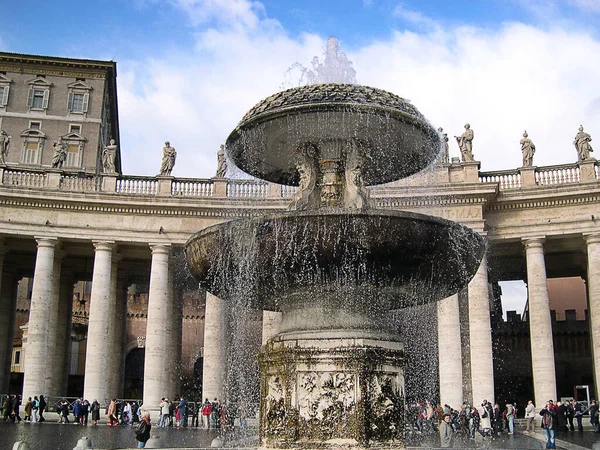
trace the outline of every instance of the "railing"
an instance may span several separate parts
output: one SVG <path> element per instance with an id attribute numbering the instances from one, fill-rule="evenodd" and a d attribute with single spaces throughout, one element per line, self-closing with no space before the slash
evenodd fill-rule
<path id="1" fill-rule="evenodd" d="M 174 179 L 172 183 L 171 194 L 175 196 L 200 197 L 210 197 L 213 193 L 213 182 L 209 179 Z"/>
<path id="2" fill-rule="evenodd" d="M 536 169 L 535 174 L 535 180 L 538 185 L 554 185 L 561 184 L 580 183 L 580 170 L 578 164 L 569 164 L 567 165 L 562 165 L 542 167 Z"/>
<path id="3" fill-rule="evenodd" d="M 158 181 L 155 177 L 132 176 L 128 176 L 117 179 L 116 189 L 116 193 L 121 194 L 155 195 L 157 193 L 158 185 Z"/>
<path id="4" fill-rule="evenodd" d="M 61 177 L 60 189 L 64 191 L 91 192 L 96 191 L 96 176 L 88 174 L 82 173 L 81 175 L 77 174 L 66 174 Z"/>
<path id="5" fill-rule="evenodd" d="M 507 170 L 505 171 L 483 172 L 479 172 L 479 181 L 482 183 L 499 183 L 499 188 L 502 190 L 515 189 L 519 189 L 521 186 L 521 176 L 518 170 Z"/>
<path id="6" fill-rule="evenodd" d="M 298 188 L 297 186 L 281 185 L 281 197 L 284 198 L 293 198 L 297 192 Z"/>
<path id="7" fill-rule="evenodd" d="M 241 198 L 262 199 L 267 197 L 268 189 L 268 182 L 249 180 L 229 180 L 227 184 L 227 198 Z"/>
<path id="8" fill-rule="evenodd" d="M 3 185 L 12 186 L 38 188 L 45 188 L 47 183 L 46 178 L 46 173 L 42 171 L 32 170 L 19 170 L 5 169 L 3 175 Z"/>

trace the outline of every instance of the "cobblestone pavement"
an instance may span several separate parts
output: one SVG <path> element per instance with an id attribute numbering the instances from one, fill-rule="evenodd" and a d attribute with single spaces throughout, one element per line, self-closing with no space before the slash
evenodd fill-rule
<path id="1" fill-rule="evenodd" d="M 136 447 L 135 434 L 131 426 L 109 427 L 105 425 L 91 426 L 86 427 L 72 424 L 64 425 L 53 422 L 39 424 L 0 422 L 0 449 L 11 449 L 15 442 L 20 441 L 26 442 L 31 450 L 72 450 L 76 445 L 79 438 L 86 436 L 90 438 L 95 449 L 119 449 Z M 512 436 L 504 435 L 494 439 L 477 437 L 474 441 L 462 436 L 457 436 L 455 448 L 472 449 L 541 449 L 545 448 L 543 434 L 538 432 L 535 436 L 519 433 Z M 219 433 L 214 430 L 208 431 L 197 428 L 158 428 L 153 425 L 152 434 L 158 436 L 164 448 L 177 448 L 200 449 L 209 448 L 212 441 Z M 591 449 L 594 443 L 600 441 L 600 435 L 587 431 L 583 433 L 564 433 L 557 436 L 557 447 L 566 450 L 576 450 Z M 243 437 L 238 432 L 231 435 L 225 440 L 227 448 L 257 448 L 256 430 L 248 430 L 247 436 Z M 439 447 L 439 439 L 433 434 L 432 436 L 414 436 L 407 440 L 407 448 L 433 449 Z"/>

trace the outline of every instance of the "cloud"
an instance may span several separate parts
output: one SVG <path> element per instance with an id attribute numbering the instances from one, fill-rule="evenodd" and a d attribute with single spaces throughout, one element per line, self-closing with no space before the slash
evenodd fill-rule
<path id="1" fill-rule="evenodd" d="M 401 4 L 398 4 L 394 10 L 393 15 L 419 28 L 427 30 L 428 29 L 439 30 L 440 26 L 438 22 L 431 18 L 418 11 L 413 10 L 408 8 Z"/>
<path id="2" fill-rule="evenodd" d="M 353 48 L 343 48 L 356 69 L 358 82 L 388 90 L 411 100 L 437 127 L 442 126 L 451 138 L 451 154 L 458 157 L 458 148 L 452 136 L 462 133 L 464 123 L 469 122 L 475 132 L 473 152 L 484 170 L 514 169 L 521 165 L 520 138 L 525 128 L 538 149 L 533 164 L 540 166 L 575 162 L 577 157 L 572 142 L 580 123 L 594 137 L 600 140 L 600 60 L 592 56 L 600 53 L 600 40 L 583 31 L 566 27 L 540 28 L 520 23 L 506 23 L 494 29 L 436 24 L 418 14 L 403 10 L 416 23 L 428 24 L 417 31 L 391 30 L 388 37 Z M 153 175 L 158 172 L 163 142 L 169 139 L 178 152 L 178 159 L 173 172 L 174 176 L 211 177 L 216 171 L 216 152 L 246 111 L 263 98 L 279 90 L 286 70 L 297 61 L 308 67 L 314 55 L 321 56 L 327 36 L 304 33 L 293 37 L 257 2 L 237 0 L 176 0 L 197 25 L 194 29 L 195 46 L 161 55 L 141 56 L 135 61 L 119 61 L 119 101 L 124 172 Z"/>
<path id="3" fill-rule="evenodd" d="M 585 12 L 596 13 L 600 13 L 600 2 L 597 0 L 568 0 L 567 2 L 572 5 L 580 9 Z"/>

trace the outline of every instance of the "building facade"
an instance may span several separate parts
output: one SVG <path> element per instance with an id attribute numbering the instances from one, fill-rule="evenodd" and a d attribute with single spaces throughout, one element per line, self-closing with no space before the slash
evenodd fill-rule
<path id="1" fill-rule="evenodd" d="M 3 130 L 12 137 L 9 156 L 0 167 L 0 272 L 0 391 L 8 391 L 11 378 L 25 397 L 42 394 L 53 397 L 70 393 L 101 400 L 116 397 L 141 396 L 146 405 L 157 405 L 161 397 L 201 388 L 202 397 L 225 397 L 229 346 L 230 307 L 210 294 L 200 292 L 184 266 L 183 246 L 194 232 L 224 221 L 286 210 L 295 192 L 289 187 L 247 180 L 131 176 L 99 170 L 100 154 L 108 139 L 118 135 L 113 63 L 79 61 L 3 54 L 0 84 L 9 86 L 7 102 L 0 111 Z M 549 167 L 526 167 L 498 172 L 481 172 L 479 162 L 451 162 L 400 182 L 369 188 L 373 208 L 406 210 L 439 216 L 462 223 L 487 237 L 488 251 L 475 277 L 463 291 L 439 303 L 429 339 L 436 340 L 439 401 L 456 407 L 465 400 L 472 401 L 530 397 L 538 403 L 573 393 L 572 383 L 587 383 L 596 396 L 600 365 L 600 180 L 597 161 L 591 159 L 571 164 Z M 585 320 L 553 320 L 548 279 L 575 278 L 585 285 Z M 82 123 L 79 135 L 86 140 L 77 166 L 53 167 L 45 141 L 69 138 L 71 124 Z M 523 319 L 502 320 L 499 283 L 521 279 L 528 285 L 527 311 Z M 253 311 L 249 321 L 263 332 L 251 334 L 255 349 L 278 329 L 278 312 Z M 581 379 L 564 378 L 571 344 L 573 359 L 587 351 Z M 32 131 L 37 131 L 37 159 L 27 156 Z M 104 68 L 105 78 L 79 75 Z M 505 368 L 524 367 L 518 378 Z M 518 379 L 519 391 L 511 390 L 512 379 Z M 31 129 L 31 121 L 42 121 L 39 129 Z M 85 101 L 90 117 L 80 115 Z M 27 71 L 17 72 L 19 57 Z M 77 120 L 73 118 L 76 93 L 77 97 Z M 564 310 L 571 309 L 568 299 L 563 299 Z M 67 75 L 51 74 L 51 69 Z"/>

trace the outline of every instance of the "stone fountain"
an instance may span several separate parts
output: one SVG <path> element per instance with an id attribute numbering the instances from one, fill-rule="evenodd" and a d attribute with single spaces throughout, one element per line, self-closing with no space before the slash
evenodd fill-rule
<path id="1" fill-rule="evenodd" d="M 260 361 L 260 438 L 262 447 L 311 448 L 336 444 L 367 446 L 382 444 L 402 447 L 404 430 L 404 347 L 386 323 L 389 311 L 440 300 L 453 294 L 466 285 L 477 270 L 485 248 L 484 240 L 474 231 L 456 223 L 427 215 L 370 208 L 366 187 L 394 181 L 417 173 L 433 163 L 441 148 L 439 135 L 410 102 L 388 92 L 366 86 L 330 83 L 293 88 L 268 97 L 249 111 L 227 139 L 227 153 L 239 168 L 262 180 L 299 187 L 289 211 L 224 223 L 203 230 L 191 237 L 186 246 L 188 266 L 203 288 L 220 298 L 248 307 L 282 312 L 281 330 L 262 350 Z"/>

